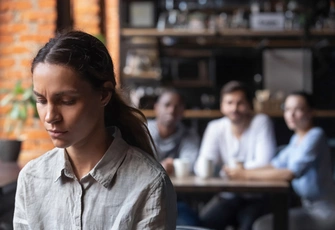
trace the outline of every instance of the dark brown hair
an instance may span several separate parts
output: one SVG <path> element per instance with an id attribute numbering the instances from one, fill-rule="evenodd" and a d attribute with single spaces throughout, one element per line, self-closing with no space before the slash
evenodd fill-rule
<path id="1" fill-rule="evenodd" d="M 313 94 L 310 94 L 304 91 L 296 91 L 289 93 L 287 96 L 287 97 L 292 96 L 299 96 L 303 97 L 309 109 L 314 109 L 315 103 L 314 104 L 314 99 L 312 95 Z"/>
<path id="2" fill-rule="evenodd" d="M 252 110 L 253 108 L 253 96 L 248 87 L 243 83 L 239 81 L 231 81 L 227 83 L 221 88 L 220 95 L 220 100 L 222 103 L 223 96 L 226 94 L 232 93 L 238 91 L 239 91 L 243 92 L 247 101 L 251 108 Z"/>
<path id="3" fill-rule="evenodd" d="M 125 141 L 129 144 L 137 147 L 154 157 L 154 152 L 152 146 L 154 146 L 153 142 L 146 125 L 146 118 L 140 111 L 128 105 L 122 98 L 120 94 L 115 90 L 116 83 L 113 63 L 110 55 L 106 47 L 100 40 L 93 36 L 84 32 L 78 31 L 68 31 L 70 32 L 61 33 L 47 43 L 39 51 L 32 63 L 31 71 L 32 73 L 38 63 L 46 63 L 66 66 L 71 68 L 84 80 L 90 83 L 95 90 L 108 90 L 112 91 L 112 97 L 105 109 L 105 126 L 115 126 L 119 128 Z M 109 81 L 113 83 L 113 89 L 107 89 L 103 87 L 104 83 Z"/>
<path id="4" fill-rule="evenodd" d="M 180 103 L 183 105 L 185 105 L 185 100 L 183 96 L 176 88 L 170 87 L 167 87 L 163 88 L 159 96 L 157 97 L 156 102 L 157 103 L 161 99 L 163 95 L 168 94 L 173 94 L 178 95 L 179 99 L 180 99 Z"/>

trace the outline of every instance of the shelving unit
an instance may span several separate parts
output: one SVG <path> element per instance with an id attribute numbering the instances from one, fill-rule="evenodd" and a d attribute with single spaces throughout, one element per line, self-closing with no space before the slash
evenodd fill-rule
<path id="1" fill-rule="evenodd" d="M 247 29 L 226 29 L 217 31 L 213 30 L 201 30 L 179 29 L 169 29 L 159 30 L 155 28 L 122 28 L 121 31 L 121 36 L 126 37 L 140 36 L 147 37 L 161 37 L 165 36 L 182 37 L 186 37 L 201 36 L 206 37 L 215 36 L 238 37 L 296 37 L 298 38 L 304 35 L 304 30 L 279 30 L 267 31 Z M 326 29 L 322 30 L 318 30 L 312 29 L 310 32 L 311 35 L 316 36 L 335 36 L 335 30 Z"/>
<path id="2" fill-rule="evenodd" d="M 169 29 L 159 30 L 155 28 L 145 28 L 141 29 L 137 28 L 125 28 L 121 30 L 121 36 L 127 37 L 138 36 L 150 36 L 154 37 L 171 36 L 181 37 L 196 36 L 213 36 L 216 34 L 215 31 L 205 30 L 199 30 L 179 29 Z"/>
<path id="3" fill-rule="evenodd" d="M 219 118 L 223 116 L 221 112 L 218 110 L 185 110 L 184 114 L 184 118 L 187 119 L 214 119 Z M 318 118 L 330 118 L 335 117 L 335 110 L 316 110 L 315 113 L 315 117 Z M 144 115 L 148 118 L 154 118 L 155 116 L 154 110 L 141 110 Z M 270 111 L 266 112 L 261 112 L 270 116 L 271 117 L 283 117 L 283 113 L 281 112 L 273 112 Z"/>
<path id="4" fill-rule="evenodd" d="M 329 29 L 312 29 L 306 33 L 304 29 L 266 30 L 256 30 L 248 28 L 204 29 L 196 29 L 166 28 L 160 30 L 156 28 L 127 28 L 129 21 L 121 19 L 120 38 L 122 50 L 129 48 L 151 48 L 155 46 L 159 52 L 160 63 L 162 67 L 161 75 L 160 77 L 144 74 L 140 74 L 136 76 L 121 74 L 121 78 L 127 82 L 134 85 L 138 84 L 142 81 L 144 85 L 157 86 L 162 82 L 175 87 L 186 88 L 186 90 L 195 89 L 192 91 L 208 90 L 205 94 L 210 94 L 218 96 L 218 90 L 227 79 L 217 81 L 219 75 L 224 71 L 219 72 L 217 66 L 224 65 L 222 62 L 229 61 L 227 57 L 231 54 L 236 55 L 236 53 L 231 50 L 241 48 L 239 55 L 242 57 L 247 56 L 242 52 L 246 49 L 252 49 L 254 53 L 250 59 L 243 60 L 239 63 L 254 61 L 250 66 L 226 66 L 223 68 L 234 68 L 238 71 L 246 67 L 251 70 L 248 74 L 248 80 L 260 73 L 261 75 L 262 64 L 254 64 L 261 62 L 261 51 L 270 48 L 309 48 L 314 49 L 317 44 L 322 40 L 327 39 L 326 43 L 331 46 L 335 46 L 335 30 Z M 233 13 L 238 7 L 248 14 L 251 12 L 249 2 L 244 4 L 240 1 L 237 3 L 233 1 L 225 1 L 225 5 L 220 8 L 211 7 L 207 9 L 203 6 L 196 5 L 198 1 L 186 1 L 189 5 L 188 12 L 202 11 L 211 15 L 212 13 L 217 14 L 221 12 Z M 185 71 L 181 74 L 171 70 L 179 67 L 180 63 L 184 64 L 184 60 L 188 59 L 195 62 L 199 56 L 208 60 L 206 74 L 197 76 L 191 71 L 188 76 L 183 75 L 188 72 L 187 68 L 194 70 L 188 66 L 180 66 Z M 221 113 L 217 110 L 207 111 L 209 110 L 187 110 L 185 114 L 187 118 L 211 118 L 220 117 Z M 158 20 L 161 12 L 166 10 L 163 1 L 151 1 L 154 5 L 155 24 Z M 138 38 L 143 40 L 148 39 L 154 40 L 155 44 L 146 44 L 130 43 L 134 38 Z M 331 111 L 317 111 L 319 117 L 335 117 L 335 113 Z M 307 3 L 304 2 L 299 9 L 295 10 L 296 13 L 307 12 Z M 121 54 L 121 72 L 125 63 L 126 51 Z M 250 80 L 255 90 L 263 88 L 262 83 L 256 83 Z M 281 117 L 282 113 L 270 112 L 268 114 L 273 117 Z M 119 3 L 124 5 L 130 2 L 138 2 L 138 0 L 126 0 Z M 149 117 L 153 117 L 152 110 L 144 110 Z M 178 9 L 178 5 L 181 1 L 174 0 L 174 9 Z M 123 7 L 120 13 L 125 13 L 129 8 Z M 165 41 L 170 39 L 173 43 L 169 44 Z M 173 62 L 178 62 L 178 64 L 168 64 Z M 237 73 L 243 76 L 243 71 Z M 219 55 L 223 59 L 216 59 Z M 129 18 L 129 12 L 125 15 Z"/>

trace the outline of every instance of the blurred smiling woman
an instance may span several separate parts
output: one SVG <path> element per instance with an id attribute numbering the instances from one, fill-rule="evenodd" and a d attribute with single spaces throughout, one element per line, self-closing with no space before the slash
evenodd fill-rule
<path id="1" fill-rule="evenodd" d="M 116 91 L 112 60 L 105 46 L 96 38 L 84 32 L 74 31 L 59 35 L 51 40 L 39 51 L 32 64 L 33 85 L 37 103 L 37 109 L 42 122 L 56 148 L 33 160 L 24 167 L 19 175 L 15 206 L 14 229 L 134 229 L 175 229 L 176 213 L 176 200 L 173 187 L 165 171 L 154 158 L 151 140 L 143 115 L 137 110 L 127 105 Z"/>
<path id="2" fill-rule="evenodd" d="M 291 139 L 289 144 L 274 158 L 269 166 L 252 170 L 227 169 L 226 172 L 230 178 L 238 179 L 261 180 L 284 180 L 291 181 L 293 189 L 300 196 L 302 203 L 302 207 L 291 209 L 289 213 L 289 230 L 333 230 L 335 225 L 335 187 L 332 179 L 330 155 L 329 148 L 327 144 L 327 138 L 324 132 L 321 128 L 313 126 L 313 105 L 311 96 L 303 92 L 291 93 L 286 99 L 285 104 L 284 116 L 287 127 L 295 132 Z M 273 215 L 268 215 L 255 222 L 253 230 L 267 230 L 271 229 L 273 219 Z"/>

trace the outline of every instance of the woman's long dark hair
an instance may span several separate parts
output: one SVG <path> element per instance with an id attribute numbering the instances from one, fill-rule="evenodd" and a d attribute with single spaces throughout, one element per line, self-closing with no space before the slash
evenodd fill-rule
<path id="1" fill-rule="evenodd" d="M 66 66 L 71 68 L 84 80 L 88 81 L 95 90 L 108 90 L 112 91 L 112 97 L 105 109 L 105 126 L 115 126 L 119 128 L 125 141 L 132 146 L 138 147 L 152 156 L 154 156 L 154 152 L 152 146 L 154 146 L 153 142 L 146 125 L 146 119 L 142 112 L 128 105 L 116 91 L 115 88 L 116 84 L 112 59 L 106 47 L 100 40 L 93 36 L 84 32 L 78 31 L 71 31 L 69 32 L 61 33 L 47 43 L 39 51 L 32 63 L 31 71 L 32 73 L 38 63 L 46 63 Z M 109 81 L 113 83 L 114 89 L 107 89 L 103 87 L 104 83 Z"/>

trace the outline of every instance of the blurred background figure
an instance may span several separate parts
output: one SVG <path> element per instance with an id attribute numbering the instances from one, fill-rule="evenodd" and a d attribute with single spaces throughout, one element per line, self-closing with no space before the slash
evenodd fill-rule
<path id="1" fill-rule="evenodd" d="M 156 118 L 148 121 L 148 127 L 156 146 L 158 159 L 167 172 L 171 175 L 173 172 L 173 158 L 180 158 L 188 160 L 191 165 L 193 165 L 197 157 L 200 143 L 200 139 L 196 131 L 187 128 L 181 121 L 184 110 L 184 101 L 181 95 L 173 88 L 165 88 L 158 98 L 154 106 Z M 193 170 L 191 166 L 189 170 Z"/>
<path id="2" fill-rule="evenodd" d="M 313 127 L 313 101 L 310 95 L 304 92 L 296 92 L 290 94 L 285 101 L 284 118 L 288 128 L 295 132 L 286 148 L 280 151 L 278 155 L 272 160 L 271 164 L 265 167 L 252 170 L 236 169 L 226 169 L 226 173 L 233 179 L 264 180 L 285 180 L 292 181 L 292 185 L 294 190 L 301 198 L 302 207 L 291 209 L 289 213 L 289 229 L 294 230 L 329 230 L 334 229 L 335 223 L 335 187 L 332 179 L 330 153 L 325 132 L 319 127 Z M 256 221 L 254 227 L 255 230 L 266 230 L 271 229 L 273 219 L 273 215 L 267 215 Z"/>
<path id="3" fill-rule="evenodd" d="M 252 101 L 253 97 L 246 86 L 242 83 L 237 81 L 232 81 L 224 85 L 221 91 L 221 111 L 226 117 L 211 121 L 208 125 L 205 131 L 201 145 L 199 157 L 195 166 L 195 171 L 198 176 L 200 169 L 201 161 L 208 160 L 212 160 L 216 166 L 221 170 L 220 174 L 224 175 L 223 170 L 223 166 L 231 168 L 246 168 L 248 169 L 268 165 L 275 152 L 275 140 L 273 126 L 269 117 L 263 114 L 254 114 Z M 264 213 L 265 206 L 263 197 L 251 195 L 241 195 L 229 193 L 222 193 L 211 200 L 200 213 L 200 218 L 206 228 L 223 229 L 230 225 L 237 226 L 242 230 L 246 230 L 250 229 L 254 221 Z"/>
<path id="4" fill-rule="evenodd" d="M 165 88 L 162 92 L 154 106 L 156 118 L 148 121 L 148 127 L 156 147 L 157 153 L 157 158 L 170 176 L 174 174 L 174 167 L 173 162 L 175 158 L 179 158 L 185 160 L 189 163 L 190 174 L 198 154 L 200 142 L 200 139 L 197 133 L 191 129 L 187 128 L 181 121 L 183 116 L 184 108 L 184 101 L 181 95 L 173 88 Z M 190 225 L 195 226 L 199 224 L 198 218 L 195 212 L 183 201 L 182 197 L 178 197 L 178 212 L 177 225 Z"/>

